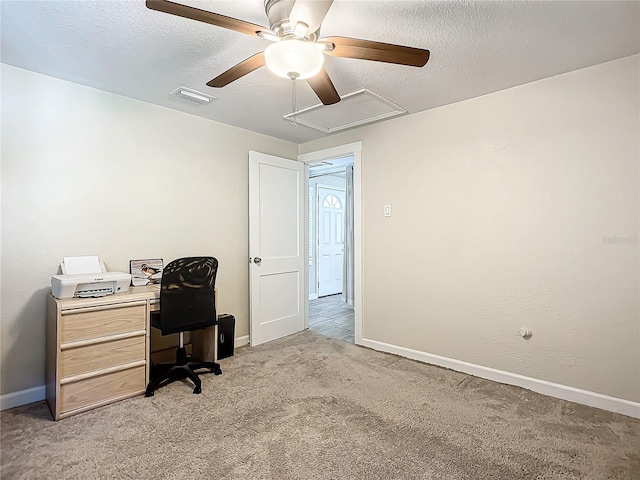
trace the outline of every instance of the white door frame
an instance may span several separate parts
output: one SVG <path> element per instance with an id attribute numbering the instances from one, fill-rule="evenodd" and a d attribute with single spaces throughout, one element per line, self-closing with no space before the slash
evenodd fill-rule
<path id="1" fill-rule="evenodd" d="M 353 155 L 354 177 L 353 175 L 354 186 L 354 316 L 355 344 L 362 345 L 362 336 L 363 324 L 362 315 L 363 311 L 362 284 L 363 274 L 362 251 L 362 186 L 361 182 L 362 152 L 362 141 L 352 143 L 298 155 L 298 161 L 308 164 L 339 157 Z M 305 277 L 308 281 L 309 276 L 308 267 L 308 262 L 305 262 Z M 307 177 L 305 182 L 308 186 L 308 167 L 305 171 Z M 308 209 L 308 192 L 304 199 Z M 305 241 L 306 249 L 308 249 L 308 242 Z M 306 219 L 308 219 L 308 210 L 306 210 Z M 306 252 L 307 259 L 310 252 Z M 308 311 L 305 316 L 308 320 Z M 308 308 L 308 300 L 305 308 Z"/>

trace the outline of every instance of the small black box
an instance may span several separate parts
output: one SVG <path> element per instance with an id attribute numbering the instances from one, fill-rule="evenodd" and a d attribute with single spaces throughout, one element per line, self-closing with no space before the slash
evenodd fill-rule
<path id="1" fill-rule="evenodd" d="M 220 314 L 218 317 L 217 350 L 217 359 L 220 360 L 234 355 L 235 329 L 235 317 L 230 314 Z"/>

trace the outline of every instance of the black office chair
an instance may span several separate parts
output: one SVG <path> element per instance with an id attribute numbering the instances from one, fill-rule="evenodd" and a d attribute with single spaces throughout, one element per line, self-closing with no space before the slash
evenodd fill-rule
<path id="1" fill-rule="evenodd" d="M 165 267 L 162 274 L 160 296 L 160 311 L 151 313 L 151 325 L 161 330 L 162 336 L 179 332 L 179 346 L 177 350 L 175 364 L 163 364 L 152 367 L 152 378 L 146 389 L 145 397 L 153 396 L 155 390 L 180 379 L 189 378 L 195 385 L 193 394 L 201 394 L 201 382 L 199 374 L 212 372 L 219 376 L 222 372 L 219 364 L 214 362 L 191 362 L 184 347 L 183 332 L 207 328 L 218 324 L 215 302 L 215 282 L 218 265 L 217 259 L 212 257 L 190 257 L 173 260 Z M 209 369 L 204 372 L 195 372 L 202 369 Z"/>

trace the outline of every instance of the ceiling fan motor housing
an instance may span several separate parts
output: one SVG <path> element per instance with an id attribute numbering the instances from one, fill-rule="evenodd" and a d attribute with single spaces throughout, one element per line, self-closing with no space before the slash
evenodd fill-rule
<path id="1" fill-rule="evenodd" d="M 295 0 L 265 0 L 264 4 L 266 14 L 269 20 L 270 29 L 279 37 L 283 38 L 289 36 L 293 36 L 295 25 L 291 25 L 290 16 Z M 303 38 L 310 41 L 316 41 L 319 35 L 319 29 L 314 32 L 307 32 Z"/>

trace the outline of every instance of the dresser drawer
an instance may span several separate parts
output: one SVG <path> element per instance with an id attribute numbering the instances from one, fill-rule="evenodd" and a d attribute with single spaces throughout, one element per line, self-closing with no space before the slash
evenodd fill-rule
<path id="1" fill-rule="evenodd" d="M 145 366 L 144 365 L 81 380 L 60 385 L 61 409 L 62 413 L 113 399 L 140 394 L 145 390 Z"/>
<path id="2" fill-rule="evenodd" d="M 63 312 L 61 319 L 62 324 L 61 333 L 61 343 L 88 339 L 146 329 L 146 305 L 136 305 L 116 308 L 84 311 L 75 311 Z"/>
<path id="3" fill-rule="evenodd" d="M 144 334 L 134 337 L 126 338 L 70 348 L 62 349 L 60 359 L 60 377 L 65 378 L 71 376 L 145 359 L 145 353 L 146 343 Z"/>

